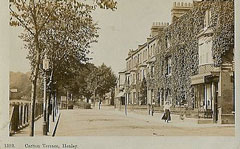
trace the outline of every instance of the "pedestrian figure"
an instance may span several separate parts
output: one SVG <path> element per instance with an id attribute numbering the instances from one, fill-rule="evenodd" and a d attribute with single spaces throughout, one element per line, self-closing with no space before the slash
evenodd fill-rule
<path id="1" fill-rule="evenodd" d="M 172 120 L 171 119 L 170 112 L 170 106 L 169 102 L 165 102 L 167 103 L 164 105 L 164 114 L 162 118 L 164 120 L 166 120 L 164 121 L 168 123 L 168 121 Z"/>
<path id="2" fill-rule="evenodd" d="M 154 102 L 151 106 L 151 113 L 153 117 L 154 114 Z"/>
<path id="3" fill-rule="evenodd" d="M 101 102 L 101 98 L 99 101 L 99 109 L 100 111 Z"/>
<path id="4" fill-rule="evenodd" d="M 151 112 L 151 104 L 148 104 L 148 113 L 150 116 Z"/>
<path id="5" fill-rule="evenodd" d="M 183 121 L 185 118 L 185 112 L 183 110 L 180 115 L 180 119 Z"/>

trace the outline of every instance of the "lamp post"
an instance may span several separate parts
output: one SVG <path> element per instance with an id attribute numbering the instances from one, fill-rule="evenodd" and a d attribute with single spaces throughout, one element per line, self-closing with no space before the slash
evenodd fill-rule
<path id="1" fill-rule="evenodd" d="M 68 111 L 68 97 L 69 95 L 67 90 L 66 97 L 67 95 L 66 100 L 66 108 Z"/>
<path id="2" fill-rule="evenodd" d="M 43 60 L 43 64 L 44 76 L 44 89 L 43 104 L 43 110 L 44 114 L 43 112 L 44 117 L 43 126 L 43 135 L 47 135 L 47 111 L 48 113 L 47 108 L 47 83 L 46 81 L 47 75 L 46 73 L 49 68 L 49 59 L 47 59 L 47 55 L 46 54 Z"/>
<path id="3" fill-rule="evenodd" d="M 128 97 L 128 93 L 126 93 L 125 100 L 125 114 L 127 117 L 127 107 Z"/>
<path id="4" fill-rule="evenodd" d="M 54 90 L 54 94 L 53 103 L 53 109 L 52 107 L 53 115 L 53 122 L 55 122 L 55 120 L 57 113 L 57 107 L 58 107 L 57 103 L 56 90 Z"/>

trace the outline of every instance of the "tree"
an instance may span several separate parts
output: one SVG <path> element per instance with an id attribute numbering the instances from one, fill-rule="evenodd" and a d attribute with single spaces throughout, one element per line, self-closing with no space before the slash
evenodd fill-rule
<path id="1" fill-rule="evenodd" d="M 111 91 L 115 87 L 117 78 L 116 77 L 114 73 L 112 71 L 110 67 L 108 67 L 104 64 L 102 64 L 102 65 L 93 70 L 89 75 L 86 81 L 87 81 L 87 88 L 90 92 L 91 90 L 94 96 L 94 92 L 96 97 L 98 94 L 100 98 L 103 99 L 103 96 L 107 93 Z"/>
<path id="2" fill-rule="evenodd" d="M 75 77 L 76 79 L 70 82 L 71 86 L 70 92 L 72 93 L 79 98 L 85 97 L 87 100 L 88 102 L 89 100 L 93 95 L 93 93 L 92 91 L 87 89 L 88 84 L 87 81 L 88 76 L 97 68 L 94 64 L 90 63 L 86 63 L 81 69 Z"/>
<path id="3" fill-rule="evenodd" d="M 141 104 L 146 104 L 147 94 L 147 83 L 145 77 L 144 77 L 141 84 L 140 89 L 140 98 Z"/>
<path id="4" fill-rule="evenodd" d="M 56 70 L 62 70 L 61 68 L 57 69 L 54 65 L 62 67 L 61 62 L 67 65 L 72 64 L 76 65 L 80 62 L 89 60 L 86 57 L 87 52 L 86 50 L 89 46 L 90 43 L 95 42 L 96 32 L 96 24 L 93 23 L 90 13 L 94 10 L 96 5 L 105 6 L 102 8 L 110 8 L 114 10 L 117 4 L 115 3 L 100 0 L 96 0 L 94 6 L 87 5 L 75 0 L 60 0 L 56 1 L 46 0 L 42 1 L 28 0 L 10 0 L 10 13 L 11 17 L 9 25 L 22 27 L 24 30 L 20 37 L 25 43 L 25 48 L 29 50 L 28 58 L 31 63 L 31 80 L 32 84 L 31 97 L 32 104 L 31 129 L 31 136 L 34 136 L 34 117 L 36 94 L 37 81 L 39 77 L 39 71 L 41 71 L 40 64 L 45 54 L 55 53 L 57 55 L 50 55 L 51 60 L 52 72 L 53 73 L 59 72 Z M 75 73 L 69 73 L 75 70 L 71 67 L 63 67 L 67 69 L 64 70 L 60 80 L 67 78 Z M 45 42 L 50 39 L 51 42 Z M 82 30 L 78 30 L 80 26 Z M 51 38 L 55 36 L 56 34 L 56 38 Z M 67 52 L 66 50 L 70 48 Z M 87 38 L 80 38 L 85 37 Z"/>
<path id="5" fill-rule="evenodd" d="M 118 7 L 115 6 L 117 6 L 117 2 L 112 0 L 95 0 L 95 1 L 99 7 L 105 9 L 109 9 L 109 8 L 113 10 L 114 10 Z"/>
<path id="6" fill-rule="evenodd" d="M 52 23 L 52 27 L 47 29 L 44 33 L 41 38 L 44 43 L 43 45 L 46 45 L 45 49 L 47 49 L 49 57 L 51 62 L 51 69 L 53 76 L 52 80 L 56 83 L 56 89 L 66 90 L 65 92 L 72 90 L 76 91 L 77 84 L 76 79 L 78 79 L 79 73 L 86 67 L 85 63 L 90 59 L 87 56 L 91 43 L 96 42 L 96 38 L 98 37 L 97 32 L 98 28 L 95 26 L 98 25 L 94 23 L 90 14 L 93 9 L 87 5 L 81 5 L 83 6 L 73 11 L 64 8 L 64 11 L 58 11 L 56 15 L 60 16 L 58 20 Z"/>
<path id="7" fill-rule="evenodd" d="M 116 86 L 116 82 L 117 78 L 116 77 L 112 71 L 110 67 L 108 67 L 104 64 L 102 64 L 98 69 L 98 75 L 100 76 L 99 79 L 97 91 L 101 98 L 102 97 L 107 93 Z"/>

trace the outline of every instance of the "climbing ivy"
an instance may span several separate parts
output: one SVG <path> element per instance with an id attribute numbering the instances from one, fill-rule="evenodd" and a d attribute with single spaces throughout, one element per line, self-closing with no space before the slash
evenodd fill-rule
<path id="1" fill-rule="evenodd" d="M 165 92 L 167 88 L 170 89 L 173 102 L 184 100 L 188 100 L 189 107 L 194 100 L 194 91 L 191 85 L 191 76 L 198 74 L 198 65 L 199 61 L 198 56 L 198 39 L 197 35 L 203 30 L 204 26 L 204 19 L 206 10 L 211 10 L 211 17 L 210 24 L 209 28 L 213 31 L 212 38 L 212 52 L 215 66 L 220 66 L 222 63 L 222 55 L 233 47 L 234 41 L 234 1 L 215 1 L 213 2 L 202 2 L 196 3 L 192 10 L 191 10 L 167 27 L 163 31 L 159 33 L 158 42 L 159 53 L 156 56 L 155 68 L 154 85 L 155 91 L 158 89 L 164 89 Z M 166 58 L 170 56 L 172 65 L 172 72 L 170 76 L 166 75 L 167 67 L 167 63 Z M 170 43 L 170 47 L 166 47 L 168 40 Z M 152 79 L 148 81 L 152 81 Z"/>

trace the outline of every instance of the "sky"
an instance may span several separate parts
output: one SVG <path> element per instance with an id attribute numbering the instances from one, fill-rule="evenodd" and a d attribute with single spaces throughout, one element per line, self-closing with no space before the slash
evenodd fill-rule
<path id="1" fill-rule="evenodd" d="M 98 23 L 98 27 L 100 27 L 99 34 L 98 43 L 94 44 L 91 49 L 92 54 L 89 56 L 93 58 L 92 62 L 98 66 L 103 63 L 111 67 L 115 74 L 124 69 L 126 65 L 125 62 L 129 49 L 136 49 L 138 45 L 146 42 L 146 38 L 150 36 L 150 30 L 153 22 L 167 22 L 171 23 L 171 9 L 174 2 L 192 2 L 192 0 L 118 0 L 117 10 L 114 11 L 101 9 L 99 7 L 93 14 L 94 20 Z M 11 27 L 10 30 L 11 43 L 10 46 L 10 71 L 15 71 L 26 72 L 30 70 L 29 61 L 26 59 L 27 51 L 23 46 L 23 43 L 18 37 L 21 31 L 19 28 L 15 28 Z"/>

